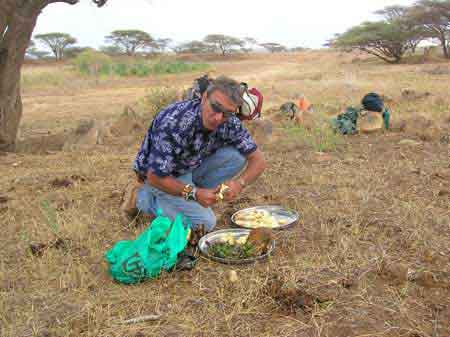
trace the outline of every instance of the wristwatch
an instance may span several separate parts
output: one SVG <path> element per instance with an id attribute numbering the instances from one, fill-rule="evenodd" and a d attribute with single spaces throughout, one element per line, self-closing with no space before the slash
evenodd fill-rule
<path id="1" fill-rule="evenodd" d="M 187 201 L 196 201 L 196 193 L 197 189 L 194 185 L 190 184 L 188 184 L 184 186 L 182 193 L 182 197 Z"/>

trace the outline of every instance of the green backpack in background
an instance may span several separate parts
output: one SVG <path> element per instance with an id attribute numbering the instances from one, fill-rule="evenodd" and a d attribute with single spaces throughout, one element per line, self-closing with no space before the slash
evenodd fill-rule
<path id="1" fill-rule="evenodd" d="M 162 210 L 158 210 L 157 216 L 152 222 L 150 226 L 133 241 L 119 241 L 110 250 L 105 253 L 105 257 L 109 265 L 109 271 L 111 275 L 116 281 L 126 284 L 135 284 L 150 279 L 158 277 L 162 270 L 170 271 L 175 266 L 179 253 L 183 252 L 186 246 L 190 225 L 185 217 L 180 214 L 178 214 L 173 222 L 169 218 L 162 216 Z"/>

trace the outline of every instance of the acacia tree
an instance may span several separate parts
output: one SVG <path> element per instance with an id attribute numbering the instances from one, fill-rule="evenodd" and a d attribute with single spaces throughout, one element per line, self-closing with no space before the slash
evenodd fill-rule
<path id="1" fill-rule="evenodd" d="M 33 37 L 43 45 L 50 49 L 54 56 L 56 61 L 61 60 L 63 57 L 66 49 L 71 46 L 75 44 L 77 40 L 68 34 L 56 32 L 56 33 L 39 34 Z"/>
<path id="2" fill-rule="evenodd" d="M 386 21 L 390 23 L 399 25 L 403 31 L 410 33 L 409 38 L 407 42 L 412 53 L 415 53 L 416 49 L 420 42 L 430 36 L 427 32 L 421 25 L 417 25 L 416 21 L 410 17 L 410 7 L 404 6 L 395 5 L 393 6 L 388 6 L 382 9 L 375 12 L 375 14 L 379 15 L 385 18 Z"/>
<path id="3" fill-rule="evenodd" d="M 284 46 L 278 43 L 273 42 L 269 42 L 267 43 L 263 43 L 259 45 L 261 46 L 268 50 L 269 52 L 274 53 L 280 52 L 287 51 L 287 48 Z"/>
<path id="4" fill-rule="evenodd" d="M 27 58 L 31 58 L 40 59 L 46 57 L 49 53 L 46 51 L 42 51 L 38 50 L 34 41 L 32 40 L 30 40 L 30 42 L 26 51 L 25 57 Z"/>
<path id="5" fill-rule="evenodd" d="M 20 87 L 21 69 L 30 40 L 38 17 L 44 8 L 50 4 L 58 2 L 72 4 L 76 4 L 80 0 L 0 0 L 0 150 L 5 151 L 14 150 L 17 132 L 22 113 L 22 102 L 20 92 Z M 105 4 L 107 0 L 91 0 L 100 7 Z"/>
<path id="6" fill-rule="evenodd" d="M 160 39 L 156 39 L 154 43 L 155 49 L 159 52 L 160 52 L 164 53 L 167 49 L 173 42 L 173 40 L 169 38 L 158 38 Z"/>
<path id="7" fill-rule="evenodd" d="M 203 42 L 194 40 L 195 41 L 192 41 L 180 44 L 172 48 L 173 51 L 177 53 L 191 53 L 195 54 L 206 53 L 210 51 L 211 51 L 211 47 Z"/>
<path id="8" fill-rule="evenodd" d="M 427 32 L 429 37 L 438 39 L 441 45 L 445 57 L 450 59 L 450 0 L 420 0 L 409 10 L 408 15 L 411 21 L 422 27 Z"/>
<path id="9" fill-rule="evenodd" d="M 210 34 L 204 38 L 203 42 L 208 45 L 214 50 L 221 53 L 224 56 L 232 51 L 236 48 L 240 48 L 244 46 L 245 42 L 238 38 L 230 36 L 219 34 Z"/>
<path id="10" fill-rule="evenodd" d="M 254 38 L 250 37 L 246 37 L 242 39 L 243 43 L 242 47 L 241 48 L 244 52 L 249 53 L 254 50 L 254 47 L 258 45 L 258 41 Z"/>
<path id="11" fill-rule="evenodd" d="M 129 56 L 135 56 L 137 52 L 141 49 L 150 48 L 154 48 L 154 41 L 150 34 L 140 30 L 116 30 L 106 37 L 105 39 L 107 43 L 110 43 L 119 48 L 125 53 Z"/>
<path id="12" fill-rule="evenodd" d="M 347 50 L 351 50 L 358 49 L 362 51 L 375 56 L 389 63 L 399 63 L 405 53 L 410 47 L 409 41 L 413 32 L 405 30 L 399 24 L 382 21 L 377 22 L 366 22 L 360 25 L 354 27 L 342 34 L 338 35 L 330 42 L 332 47 L 341 48 Z"/>
<path id="13" fill-rule="evenodd" d="M 27 49 L 25 57 L 27 58 L 36 59 L 42 59 L 50 57 L 50 55 L 48 51 L 39 50 L 35 47 L 31 47 Z"/>

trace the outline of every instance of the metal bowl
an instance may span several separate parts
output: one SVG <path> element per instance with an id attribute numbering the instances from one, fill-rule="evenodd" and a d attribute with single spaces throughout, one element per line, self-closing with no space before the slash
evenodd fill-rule
<path id="1" fill-rule="evenodd" d="M 217 230 L 219 231 L 212 232 L 206 235 L 201 238 L 198 244 L 199 249 L 202 254 L 208 258 L 215 261 L 226 264 L 246 264 L 267 259 L 273 252 L 275 248 L 275 241 L 272 241 L 267 253 L 263 255 L 257 256 L 252 258 L 242 259 L 229 259 L 217 257 L 208 253 L 209 246 L 219 241 L 226 235 L 231 235 L 238 239 L 244 236 L 248 236 L 250 233 L 250 229 L 230 228 L 232 229 Z"/>
<path id="2" fill-rule="evenodd" d="M 289 228 L 293 226 L 298 221 L 300 217 L 299 213 L 293 210 L 284 208 L 281 206 L 267 205 L 269 206 L 259 206 L 243 209 L 234 213 L 231 217 L 233 224 L 239 227 L 252 229 L 253 227 L 242 225 L 237 224 L 235 221 L 236 216 L 241 213 L 258 210 L 265 210 L 269 212 L 277 221 L 282 220 L 287 220 L 286 224 L 280 225 L 269 229 L 276 230 L 280 230 Z"/>

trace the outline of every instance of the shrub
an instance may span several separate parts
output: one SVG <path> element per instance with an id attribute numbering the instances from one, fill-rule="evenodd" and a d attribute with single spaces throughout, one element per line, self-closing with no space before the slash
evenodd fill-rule
<path id="1" fill-rule="evenodd" d="M 122 62 L 114 63 L 108 55 L 92 50 L 88 50 L 79 54 L 76 58 L 74 62 L 79 72 L 86 75 L 98 76 L 101 75 L 110 75 L 114 74 L 121 77 L 132 76 L 144 77 L 153 74 L 173 74 L 185 72 L 205 70 L 209 68 L 209 64 L 197 63 L 189 63 L 177 61 L 175 62 L 167 62 L 161 61 L 151 64 L 143 62 Z"/>
<path id="2" fill-rule="evenodd" d="M 128 74 L 128 69 L 126 64 L 124 63 L 116 63 L 118 64 L 114 64 L 113 69 L 114 73 L 119 76 L 127 76 Z"/>
<path id="3" fill-rule="evenodd" d="M 152 117 L 156 115 L 159 111 L 177 100 L 177 89 L 163 87 L 161 88 L 154 88 L 150 89 L 149 93 L 143 98 L 142 103 L 143 107 L 148 114 Z"/>
<path id="4" fill-rule="evenodd" d="M 77 55 L 74 62 L 80 73 L 93 76 L 108 75 L 111 73 L 112 62 L 111 58 L 107 55 L 93 50 L 87 50 Z"/>
<path id="5" fill-rule="evenodd" d="M 204 70 L 209 68 L 209 64 L 199 63 L 188 63 L 179 61 L 173 62 L 166 62 L 160 61 L 152 65 L 152 72 L 156 74 L 173 74 L 185 72 L 195 71 L 199 71 Z"/>

